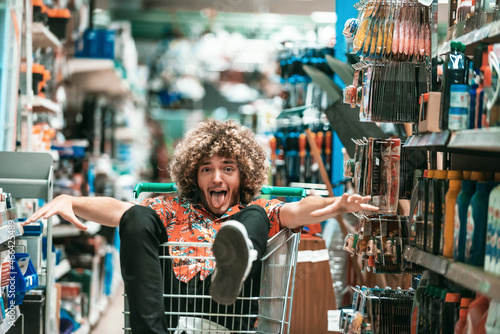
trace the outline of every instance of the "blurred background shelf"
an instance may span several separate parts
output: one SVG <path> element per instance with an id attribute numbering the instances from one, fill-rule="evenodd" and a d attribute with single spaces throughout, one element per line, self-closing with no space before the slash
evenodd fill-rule
<path id="1" fill-rule="evenodd" d="M 39 47 L 40 48 L 52 48 L 56 49 L 62 47 L 62 44 L 58 38 L 45 26 L 40 22 L 32 22 L 32 39 L 33 47 L 35 48 Z"/>

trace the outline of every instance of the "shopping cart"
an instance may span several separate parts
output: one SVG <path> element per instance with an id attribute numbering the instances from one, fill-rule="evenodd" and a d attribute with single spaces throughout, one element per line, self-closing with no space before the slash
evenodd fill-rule
<path id="1" fill-rule="evenodd" d="M 207 256 L 207 249 L 212 247 L 212 243 L 190 243 L 168 242 L 161 245 L 159 255 L 163 273 L 165 314 L 169 328 L 169 332 L 177 334 L 232 333 L 289 333 L 291 316 L 298 245 L 300 240 L 300 233 L 295 233 L 288 229 L 284 229 L 268 240 L 265 253 L 260 260 L 260 280 L 247 280 L 240 295 L 234 305 L 227 306 L 218 304 L 212 300 L 208 292 L 208 279 L 201 282 L 197 276 L 187 283 L 180 282 L 174 278 L 172 263 L 182 264 L 196 259 L 200 264 L 205 260 L 213 260 L 213 256 Z M 138 184 L 134 190 L 135 200 L 143 192 L 166 193 L 176 191 L 175 184 L 169 183 Z M 305 197 L 307 191 L 299 188 L 277 187 L 265 186 L 262 190 L 262 194 L 283 197 Z M 128 304 L 126 294 L 125 296 L 124 326 L 125 333 L 131 333 Z M 188 247 L 196 250 L 189 257 L 177 255 L 182 247 Z"/>

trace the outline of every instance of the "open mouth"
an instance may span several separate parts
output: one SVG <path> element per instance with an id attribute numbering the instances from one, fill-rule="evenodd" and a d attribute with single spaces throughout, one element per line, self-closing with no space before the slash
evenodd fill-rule
<path id="1" fill-rule="evenodd" d="M 211 191 L 209 192 L 210 196 L 212 205 L 217 208 L 221 207 L 223 204 L 227 194 L 227 191 Z"/>

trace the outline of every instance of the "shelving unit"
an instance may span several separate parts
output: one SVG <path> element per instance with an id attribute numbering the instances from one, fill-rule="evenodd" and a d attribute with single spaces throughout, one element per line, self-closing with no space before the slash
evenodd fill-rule
<path id="1" fill-rule="evenodd" d="M 130 92 L 130 88 L 126 81 L 122 80 L 114 65 L 114 61 L 107 59 L 81 58 L 74 58 L 67 61 L 66 75 L 75 86 L 82 91 L 86 92 L 101 93 L 112 96 L 124 95 Z"/>
<path id="2" fill-rule="evenodd" d="M 479 155 L 497 155 L 500 150 L 500 128 L 479 129 L 456 131 L 451 131 L 447 130 L 442 132 L 420 134 L 409 137 L 405 142 L 404 147 L 409 148 L 415 148 L 429 150 L 433 151 L 452 152 Z"/>
<path id="3" fill-rule="evenodd" d="M 61 114 L 62 110 L 59 104 L 50 100 L 49 99 L 38 96 L 34 96 L 32 103 L 32 111 L 34 112 L 47 113 L 57 114 Z M 21 101 L 23 104 L 27 104 L 27 98 L 26 96 L 22 96 Z"/>
<path id="4" fill-rule="evenodd" d="M 49 202 L 53 196 L 53 163 L 52 156 L 47 153 L 5 152 L 0 152 L 0 186 L 6 192 L 11 193 L 14 198 L 23 198 L 42 199 Z M 54 315 L 56 310 L 54 287 L 54 268 L 51 266 L 55 263 L 53 252 L 47 252 L 47 266 L 44 272 L 39 273 L 39 286 L 45 286 L 45 291 L 47 303 L 45 311 L 45 333 L 54 333 L 56 327 Z M 52 218 L 47 219 L 47 249 L 52 249 Z"/>
<path id="5" fill-rule="evenodd" d="M 16 322 L 19 318 L 21 315 L 19 307 L 20 306 L 16 306 L 14 309 L 14 316 L 15 317 L 11 318 L 6 317 L 0 324 L 0 333 L 7 333 Z"/>
<path id="6" fill-rule="evenodd" d="M 465 264 L 453 261 L 444 257 L 430 254 L 411 246 L 407 246 L 405 250 L 404 256 L 406 260 L 423 266 L 468 289 L 478 292 L 496 300 L 500 300 L 500 277 L 486 272 L 480 268 Z"/>
<path id="7" fill-rule="evenodd" d="M 465 34 L 461 35 L 461 32 L 464 28 L 464 22 L 461 23 L 450 28 L 449 36 L 450 34 L 452 36 L 451 40 L 455 40 L 463 43 L 467 46 L 466 51 L 469 54 L 471 54 L 476 45 L 480 43 L 500 43 L 500 21 L 495 21 L 478 29 Z M 450 50 L 451 41 L 448 41 L 444 43 L 439 51 L 439 55 L 443 55 L 449 52 Z M 457 35 L 461 36 L 455 37 L 453 37 Z"/>
<path id="8" fill-rule="evenodd" d="M 62 47 L 62 44 L 56 36 L 45 26 L 40 22 L 33 22 L 31 26 L 32 36 L 32 43 L 34 48 L 52 48 L 56 49 Z"/>

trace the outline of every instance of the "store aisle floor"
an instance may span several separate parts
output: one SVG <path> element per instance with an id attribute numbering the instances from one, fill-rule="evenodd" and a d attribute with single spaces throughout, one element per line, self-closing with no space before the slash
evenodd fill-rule
<path id="1" fill-rule="evenodd" d="M 123 310 L 123 299 L 124 287 L 121 283 L 112 299 L 111 299 L 107 310 L 102 316 L 97 325 L 91 332 L 93 334 L 123 334 L 124 319 L 122 314 Z"/>

